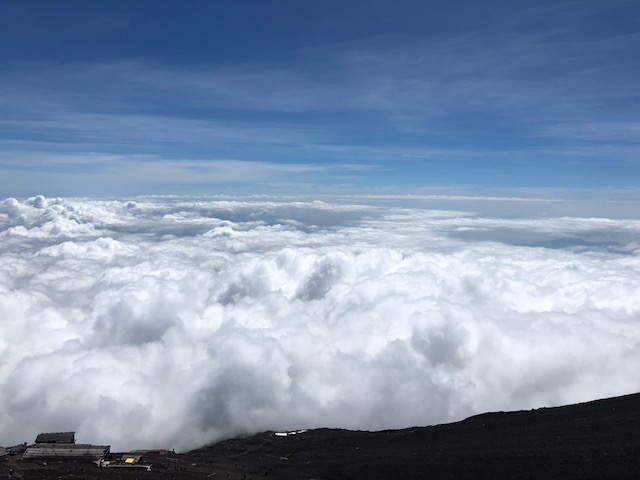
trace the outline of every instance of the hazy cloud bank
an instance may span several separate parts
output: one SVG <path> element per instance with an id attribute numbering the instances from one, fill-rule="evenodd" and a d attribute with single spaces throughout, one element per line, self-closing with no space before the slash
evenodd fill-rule
<path id="1" fill-rule="evenodd" d="M 518 219 L 489 218 L 463 212 L 255 199 L 249 201 L 212 199 L 140 198 L 129 201 L 93 201 L 36 197 L 22 201 L 10 198 L 0 202 L 0 405 L 0 444 L 31 440 L 39 431 L 76 430 L 83 441 L 110 443 L 115 449 L 162 446 L 184 449 L 243 431 L 324 426 L 370 429 L 439 423 L 487 410 L 528 408 L 573 402 L 640 390 L 640 266 L 639 221 L 578 218 Z"/>

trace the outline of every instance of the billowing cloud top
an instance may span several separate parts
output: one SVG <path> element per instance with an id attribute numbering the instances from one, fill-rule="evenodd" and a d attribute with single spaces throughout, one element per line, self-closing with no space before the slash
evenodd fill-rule
<path id="1" fill-rule="evenodd" d="M 517 219 L 486 218 L 472 213 L 264 199 L 137 198 L 131 202 L 37 198 L 0 201 L 0 405 L 0 443 L 29 441 L 42 431 L 75 431 L 82 441 L 111 444 L 114 449 L 162 447 L 188 449 L 239 432 L 321 426 L 376 429 L 447 422 L 481 411 L 556 405 L 640 390 L 640 254 L 639 221 L 577 218 Z"/>

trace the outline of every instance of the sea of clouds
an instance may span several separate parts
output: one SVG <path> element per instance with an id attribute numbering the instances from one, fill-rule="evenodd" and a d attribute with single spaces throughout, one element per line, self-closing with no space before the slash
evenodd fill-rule
<path id="1" fill-rule="evenodd" d="M 370 430 L 449 422 L 483 411 L 551 406 L 640 391 L 640 220 L 564 217 L 499 218 L 469 212 L 343 202 L 298 201 L 294 199 L 142 197 L 126 201 L 38 198 L 0 200 L 0 445 L 32 440 L 42 431 L 77 431 L 77 441 L 109 444 L 115 449 L 166 447 L 183 450 L 243 432 L 328 426 Z"/>

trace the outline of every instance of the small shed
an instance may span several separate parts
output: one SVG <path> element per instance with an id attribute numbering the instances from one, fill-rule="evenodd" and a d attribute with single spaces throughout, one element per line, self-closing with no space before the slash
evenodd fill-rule
<path id="1" fill-rule="evenodd" d="M 141 459 L 141 455 L 137 454 L 127 453 L 122 455 L 121 460 L 122 463 L 129 465 L 139 464 Z"/>
<path id="2" fill-rule="evenodd" d="M 37 436 L 35 442 L 37 444 L 75 444 L 75 432 L 58 432 L 56 433 L 42 433 Z"/>
<path id="3" fill-rule="evenodd" d="M 27 443 L 25 442 L 26 443 L 6 447 L 6 453 L 10 455 L 15 455 L 22 454 L 27 448 Z"/>

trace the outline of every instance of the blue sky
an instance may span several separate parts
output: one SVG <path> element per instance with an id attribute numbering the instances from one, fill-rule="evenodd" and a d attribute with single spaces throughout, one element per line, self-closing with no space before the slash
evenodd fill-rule
<path id="1" fill-rule="evenodd" d="M 441 193 L 541 196 L 577 192 L 640 198 L 640 4 L 635 1 L 332 1 L 101 1 L 0 1 L 0 192 L 1 196 L 256 193 L 342 194 L 351 192 L 384 194 Z"/>

